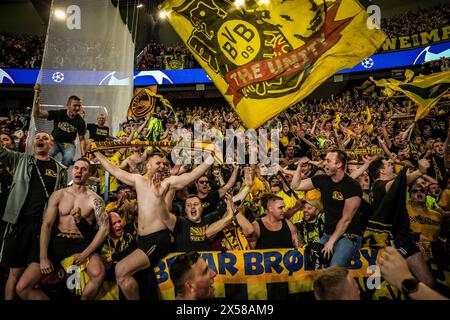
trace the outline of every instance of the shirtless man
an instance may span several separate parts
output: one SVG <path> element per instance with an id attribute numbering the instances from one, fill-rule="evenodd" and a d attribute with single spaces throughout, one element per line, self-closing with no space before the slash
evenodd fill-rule
<path id="1" fill-rule="evenodd" d="M 74 163 L 72 174 L 73 178 L 72 186 L 54 192 L 49 199 L 41 229 L 40 238 L 40 264 L 36 263 L 29 264 L 17 286 L 18 295 L 23 299 L 32 300 L 48 299 L 47 295 L 35 287 L 44 277 L 54 271 L 53 263 L 57 262 L 74 255 L 74 264 L 80 265 L 90 258 L 86 269 L 89 279 L 81 296 L 81 300 L 94 299 L 104 279 L 105 271 L 104 265 L 99 255 L 95 252 L 103 243 L 109 233 L 109 221 L 103 200 L 85 185 L 89 175 L 89 162 L 84 159 L 80 159 Z M 96 221 L 99 227 L 92 240 L 83 236 L 81 230 L 92 227 Z M 79 213 L 82 218 L 80 223 L 76 223 Z"/>
<path id="2" fill-rule="evenodd" d="M 139 174 L 144 174 L 145 172 L 145 162 L 147 158 L 147 150 L 145 150 L 142 154 L 141 151 L 141 147 L 132 147 L 132 149 L 133 153 L 120 164 L 120 169 L 122 169 L 130 173 Z"/>
<path id="3" fill-rule="evenodd" d="M 171 244 L 170 235 L 169 231 L 160 217 L 164 216 L 168 214 L 167 202 L 171 202 L 173 197 L 173 190 L 179 190 L 183 188 L 193 181 L 199 178 L 214 162 L 213 157 L 209 156 L 202 164 L 196 167 L 193 171 L 177 176 L 171 176 L 163 179 L 163 173 L 166 172 L 166 160 L 162 154 L 156 153 L 150 154 L 146 165 L 147 173 L 145 176 L 129 173 L 112 164 L 99 152 L 95 152 L 95 155 L 99 160 L 105 169 L 124 183 L 136 189 L 138 206 L 138 228 L 137 249 L 117 264 L 115 270 L 117 283 L 128 300 L 135 300 L 139 299 L 139 286 L 133 275 L 137 272 L 148 268 L 169 253 Z"/>

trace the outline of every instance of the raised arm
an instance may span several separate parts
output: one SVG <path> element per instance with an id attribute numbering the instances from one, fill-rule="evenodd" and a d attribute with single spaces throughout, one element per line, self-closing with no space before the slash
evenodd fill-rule
<path id="1" fill-rule="evenodd" d="M 306 191 L 312 189 L 314 189 L 314 186 L 310 178 L 302 180 L 301 165 L 300 163 L 299 163 L 291 183 L 291 187 L 293 190 L 302 191 Z"/>
<path id="2" fill-rule="evenodd" d="M 136 185 L 136 175 L 134 174 L 129 173 L 121 169 L 117 166 L 111 163 L 102 153 L 98 151 L 94 153 L 96 157 L 107 171 L 121 181 L 126 184 L 130 186 L 135 187 Z"/>
<path id="3" fill-rule="evenodd" d="M 244 177 L 243 184 L 240 190 L 237 194 L 233 196 L 233 202 L 235 203 L 238 201 L 243 201 L 246 197 L 250 191 L 253 184 L 253 178 L 252 169 L 251 167 L 247 167 L 245 168 L 244 169 Z"/>
<path id="4" fill-rule="evenodd" d="M 41 92 L 40 88 L 40 84 L 36 84 L 34 88 L 34 89 L 36 93 L 36 97 L 34 103 L 34 115 L 39 118 L 47 119 L 49 115 L 48 111 L 46 110 L 41 110 L 40 101 L 40 92 Z"/>
<path id="5" fill-rule="evenodd" d="M 214 161 L 212 155 L 209 155 L 207 159 L 205 161 L 190 172 L 189 173 L 185 173 L 179 176 L 170 176 L 167 180 L 171 187 L 177 190 L 179 190 L 190 184 L 190 183 L 194 181 L 204 174 L 204 172 L 210 168 Z"/>
<path id="6" fill-rule="evenodd" d="M 221 198 L 232 188 L 236 181 L 239 169 L 239 167 L 237 164 L 233 164 L 233 170 L 232 174 L 230 178 L 225 185 L 218 190 L 220 198 Z"/>
<path id="7" fill-rule="evenodd" d="M 21 157 L 27 156 L 25 154 L 10 150 L 6 149 L 0 142 L 0 159 L 5 167 L 9 167 L 16 168 L 17 164 Z"/>
<path id="8" fill-rule="evenodd" d="M 53 193 L 50 197 L 44 214 L 43 221 L 41 227 L 39 244 L 40 248 L 40 268 L 42 274 L 50 274 L 53 270 L 53 265 L 48 256 L 48 249 L 52 228 L 56 220 L 58 212 L 58 207 L 61 196 L 64 191 L 60 190 Z"/>
<path id="9" fill-rule="evenodd" d="M 74 263 L 78 265 L 82 264 L 94 251 L 102 245 L 108 235 L 109 231 L 109 218 L 107 213 L 106 213 L 104 201 L 97 195 L 96 195 L 91 198 L 91 205 L 94 212 L 95 218 L 99 228 L 95 236 L 91 242 L 80 254 L 75 256 Z"/>
<path id="10" fill-rule="evenodd" d="M 212 239 L 221 231 L 233 221 L 234 215 L 234 207 L 232 201 L 232 197 L 230 194 L 226 194 L 225 197 L 225 202 L 227 205 L 227 209 L 226 213 L 222 218 L 208 226 L 206 229 L 205 233 L 207 238 L 211 240 Z"/>
<path id="11" fill-rule="evenodd" d="M 427 171 L 430 166 L 430 161 L 426 159 L 421 159 L 418 161 L 418 165 L 419 169 L 407 174 L 406 179 L 408 185 L 412 185 L 419 177 L 421 177 L 426 174 Z"/>
<path id="12" fill-rule="evenodd" d="M 367 155 L 363 155 L 362 158 L 364 162 L 364 164 L 359 167 L 359 168 L 352 172 L 350 176 L 351 178 L 356 179 L 366 171 L 371 163 L 377 158 L 375 157 L 370 157 Z"/>
<path id="13" fill-rule="evenodd" d="M 235 217 L 238 224 L 241 228 L 245 237 L 250 239 L 253 235 L 255 231 L 253 226 L 251 222 L 245 217 L 244 212 L 244 207 L 240 205 L 238 214 Z"/>
<path id="14" fill-rule="evenodd" d="M 166 227 L 172 232 L 173 232 L 176 222 L 176 217 L 173 213 L 169 212 L 169 209 L 163 209 L 159 210 L 155 210 L 158 212 L 161 219 Z"/>

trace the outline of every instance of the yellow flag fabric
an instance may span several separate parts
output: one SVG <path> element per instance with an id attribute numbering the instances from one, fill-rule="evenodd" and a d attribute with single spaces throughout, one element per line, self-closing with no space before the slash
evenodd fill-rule
<path id="1" fill-rule="evenodd" d="M 230 105 L 234 108 L 247 128 L 256 128 L 286 109 L 303 99 L 328 78 L 344 68 L 350 68 L 375 52 L 384 42 L 386 35 L 380 30 L 367 28 L 366 23 L 368 17 L 364 8 L 355 0 L 316 2 L 312 0 L 296 0 L 292 1 L 272 0 L 266 4 L 258 4 L 257 1 L 246 2 L 245 7 L 239 7 L 232 1 L 204 0 L 166 0 L 162 8 L 166 13 L 170 23 Z"/>
<path id="2" fill-rule="evenodd" d="M 386 91 L 392 95 L 393 91 L 399 91 L 403 93 L 417 104 L 418 107 L 415 118 L 415 122 L 425 117 L 435 105 L 446 93 L 450 87 L 450 71 L 435 73 L 428 75 L 420 75 L 413 78 L 413 72 L 410 70 L 405 70 L 405 81 L 401 81 L 394 79 L 385 79 L 375 80 L 371 79 L 378 86 L 384 86 Z"/>
<path id="3" fill-rule="evenodd" d="M 66 258 L 61 261 L 61 265 L 66 272 L 70 273 L 73 271 L 75 272 L 74 279 L 74 289 L 76 295 L 81 296 L 84 289 L 89 279 L 86 268 L 89 263 L 89 258 L 82 264 L 78 266 L 74 265 L 74 255 Z"/>

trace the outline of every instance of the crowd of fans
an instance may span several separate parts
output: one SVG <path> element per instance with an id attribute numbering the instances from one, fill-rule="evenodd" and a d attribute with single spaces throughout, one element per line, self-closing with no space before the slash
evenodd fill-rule
<path id="1" fill-rule="evenodd" d="M 404 96 L 385 97 L 377 90 L 360 92 L 354 88 L 325 100 L 303 101 L 264 124 L 263 128 L 277 132 L 279 145 L 270 136 L 257 142 L 269 153 L 275 153 L 275 163 L 250 163 L 255 149 L 248 136 L 242 135 L 230 150 L 226 145 L 215 153 L 224 155 L 223 164 L 207 155 L 201 163 L 192 163 L 196 153 L 190 149 L 173 147 L 182 138 L 191 142 L 199 128 L 203 133 L 203 147 L 227 135 L 227 130 L 245 130 L 236 112 L 228 107 L 202 105 L 169 109 L 160 104 L 144 118 L 124 120 L 115 136 L 109 128 L 107 115 L 98 113 L 96 123 L 84 123 L 86 113 L 78 96 L 70 96 L 64 110 L 43 110 L 39 104 L 40 88 L 37 84 L 34 116 L 55 122 L 53 132 L 37 132 L 32 140 L 33 154 L 24 154 L 31 117 L 26 111 L 11 113 L 0 120 L 0 289 L 5 299 L 96 298 L 104 281 L 118 284 L 120 299 L 158 298 L 152 266 L 170 252 L 250 250 L 255 249 L 303 248 L 307 270 L 325 269 L 313 284 L 316 299 L 358 299 L 360 292 L 346 268 L 363 243 L 363 235 L 375 218 L 406 214 L 391 231 L 391 246 L 378 258 L 384 278 L 404 294 L 414 296 L 414 289 L 403 288 L 403 280 L 418 281 L 444 295 L 450 296 L 450 284 L 441 278 L 450 266 L 450 175 L 448 162 L 450 127 L 449 97 L 445 96 L 422 120 L 414 121 L 417 105 Z M 177 298 L 194 299 L 212 297 L 214 272 L 205 272 L 205 263 L 195 254 L 177 258 L 170 272 Z M 1 67 L 38 67 L 43 39 L 5 35 L 0 35 Z M 439 6 L 384 21 L 383 26 L 390 37 L 429 30 L 448 23 L 448 6 Z M 192 68 L 195 60 L 182 45 L 165 46 L 151 42 L 137 59 L 139 69 Z M 89 49 L 96 58 L 91 61 L 71 61 L 79 68 L 104 67 L 97 61 L 115 59 L 113 51 L 108 57 L 100 56 L 101 46 L 91 42 Z M 201 293 L 183 273 L 198 262 L 201 266 L 207 290 Z M 89 276 L 76 288 L 66 287 L 69 268 L 76 264 Z M 423 65 L 425 74 L 449 70 L 448 58 Z M 349 279 L 350 291 L 332 287 L 338 278 Z M 59 46 L 77 51 L 77 46 L 59 44 L 49 48 L 52 56 L 59 57 Z M 404 181 L 406 192 L 390 204 L 386 200 L 401 189 Z M 82 158 L 74 160 L 77 136 Z M 245 163 L 236 163 L 236 157 L 243 150 Z M 144 141 L 158 142 L 161 146 L 142 146 Z M 406 278 L 392 276 L 401 267 Z M 68 64 L 57 58 L 55 68 Z M 285 287 L 282 294 L 276 298 L 289 298 Z M 112 148 L 113 142 L 121 143 L 118 148 Z M 193 259 L 189 265 L 182 265 L 185 260 Z"/>
<path id="2" fill-rule="evenodd" d="M 381 29 L 391 38 L 402 36 L 405 36 L 418 33 L 430 31 L 434 29 L 447 26 L 450 19 L 450 6 L 447 4 L 441 4 L 431 8 L 419 9 L 416 11 L 411 11 L 389 18 L 383 18 L 381 21 Z"/>
<path id="3" fill-rule="evenodd" d="M 2 136 L 2 140 L 6 139 L 6 134 L 13 141 L 15 146 L 15 150 L 22 152 L 25 150 L 25 146 L 30 118 L 29 110 L 18 110 L 10 112 L 8 116 L 0 116 L 0 133 Z"/>
<path id="4" fill-rule="evenodd" d="M 0 33 L 0 67 L 19 68 L 40 68 L 42 62 L 42 58 L 45 40 L 45 38 L 41 36 L 23 35 L 16 35 L 5 33 Z"/>
<path id="5" fill-rule="evenodd" d="M 185 46 L 179 43 L 168 46 L 158 43 L 149 43 L 136 60 L 136 70 L 142 70 L 155 69 L 159 70 L 170 69 L 186 69 L 198 67 L 198 65 L 193 56 Z"/>
<path id="6" fill-rule="evenodd" d="M 261 218 L 275 215 L 271 204 L 281 199 L 285 206 L 285 213 L 273 221 L 286 221 L 291 231 L 287 247 L 317 244 L 324 235 L 326 223 L 324 208 L 328 200 L 317 187 L 307 191 L 296 182 L 299 173 L 303 179 L 312 178 L 329 172 L 328 156 L 332 150 L 346 150 L 348 155 L 346 172 L 360 183 L 362 201 L 357 213 L 363 230 L 374 213 L 371 189 L 381 172 L 389 166 L 399 175 L 403 167 L 420 174 L 410 183 L 407 206 L 411 227 L 423 261 L 431 263 L 431 257 L 437 253 L 447 266 L 450 258 L 449 235 L 450 192 L 449 185 L 449 173 L 444 160 L 444 145 L 449 129 L 449 115 L 448 100 L 444 99 L 441 106 L 434 108 L 425 119 L 413 123 L 416 106 L 405 97 L 384 97 L 374 93 L 370 96 L 363 96 L 354 89 L 327 100 L 307 102 L 295 106 L 265 124 L 265 128 L 278 130 L 280 139 L 279 150 L 279 164 L 269 176 L 262 173 L 267 169 L 264 164 L 250 165 L 224 164 L 207 167 L 185 186 L 177 191 L 168 205 L 170 212 L 162 218 L 174 238 L 170 248 L 171 252 L 215 250 L 220 251 L 257 248 L 268 248 L 257 244 L 263 236 Z M 202 167 L 176 161 L 169 156 L 173 147 L 160 148 L 129 147 L 102 151 L 103 155 L 90 155 L 91 171 L 87 185 L 104 200 L 110 227 L 109 233 L 100 249 L 107 276 L 114 281 L 114 271 L 125 296 L 129 298 L 116 266 L 137 247 L 139 208 L 138 193 L 134 187 L 123 183 L 124 177 L 105 165 L 105 159 L 126 172 L 144 177 L 148 174 L 156 151 L 167 155 L 163 170 L 165 175 L 182 177 L 184 172 L 194 172 Z M 236 112 L 226 108 L 198 106 L 191 108 L 177 108 L 172 112 L 159 107 L 144 119 L 130 120 L 123 123 L 117 136 L 111 136 L 105 115 L 99 115 L 95 124 L 87 124 L 90 140 L 119 141 L 172 141 L 176 133 L 192 137 L 195 124 L 205 130 L 210 129 L 216 137 L 224 136 L 226 130 L 243 128 Z M 23 151 L 23 138 L 26 134 L 27 116 L 12 115 L 2 121 L 2 148 Z M 2 199 L 7 199 L 14 168 L 4 164 L 1 169 L 2 183 Z M 206 236 L 197 242 L 185 234 L 184 226 L 205 226 Z M 426 284 L 448 294 L 447 289 L 438 286 L 430 270 L 417 276 Z M 310 262 L 317 267 L 327 266 L 328 260 Z M 222 226 L 211 233 L 207 230 L 216 222 Z M 229 241 L 230 230 L 234 230 L 233 237 L 240 241 Z M 23 292 L 17 291 L 22 298 L 30 297 Z M 252 148 L 246 148 L 246 161 Z M 381 161 L 382 166 L 374 169 L 374 164 Z M 88 141 L 83 151 L 90 151 Z M 79 105 L 76 113 L 84 114 Z M 84 135 L 85 130 L 78 131 L 78 135 Z M 269 150 L 272 143 L 266 141 Z M 184 159 L 190 158 L 189 151 Z"/>
<path id="7" fill-rule="evenodd" d="M 75 65 L 77 69 L 89 69 L 104 70 L 108 69 L 108 61 L 117 61 L 113 48 L 103 50 L 104 45 L 97 42 L 75 44 L 73 42 L 67 43 L 62 39 L 54 43 L 49 49 L 56 59 L 50 67 L 56 69 L 61 67 L 70 68 Z M 435 7 L 408 12 L 391 18 L 382 18 L 381 27 L 389 37 L 403 36 L 427 31 L 446 26 L 450 20 L 450 5 L 442 4 Z M 0 36 L 0 67 L 19 68 L 40 68 L 45 41 L 44 37 L 25 35 L 15 35 L 3 33 Z M 151 43 L 136 57 L 135 66 L 137 70 L 143 70 L 156 69 L 160 70 L 169 69 L 185 69 L 198 67 L 198 64 L 187 48 L 182 44 L 165 45 L 160 43 Z M 74 57 L 75 61 L 64 61 L 63 56 L 69 56 Z M 85 48 L 83 52 L 93 52 L 89 54 L 79 55 L 80 48 Z M 60 52 L 61 48 L 65 48 L 66 52 Z M 87 57 L 93 57 L 90 61 Z"/>

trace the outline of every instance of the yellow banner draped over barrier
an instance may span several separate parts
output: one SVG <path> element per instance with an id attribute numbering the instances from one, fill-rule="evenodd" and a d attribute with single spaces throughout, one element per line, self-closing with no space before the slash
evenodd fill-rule
<path id="1" fill-rule="evenodd" d="M 202 252 L 202 257 L 216 274 L 214 288 L 215 286 L 216 297 L 225 297 L 224 285 L 231 284 L 247 284 L 248 299 L 267 299 L 266 284 L 273 283 L 288 283 L 290 293 L 305 292 L 311 292 L 313 280 L 318 271 L 314 270 L 305 270 L 304 252 L 302 248 L 297 249 L 279 249 L 214 252 Z M 170 278 L 169 266 L 177 254 L 173 253 L 161 260 L 155 268 L 157 278 L 162 299 L 175 299 L 173 284 Z M 375 265 L 380 252 L 369 248 L 361 250 L 360 256 L 351 262 L 350 271 L 355 278 L 362 278 L 369 277 L 374 271 L 368 271 L 369 266 Z"/>

